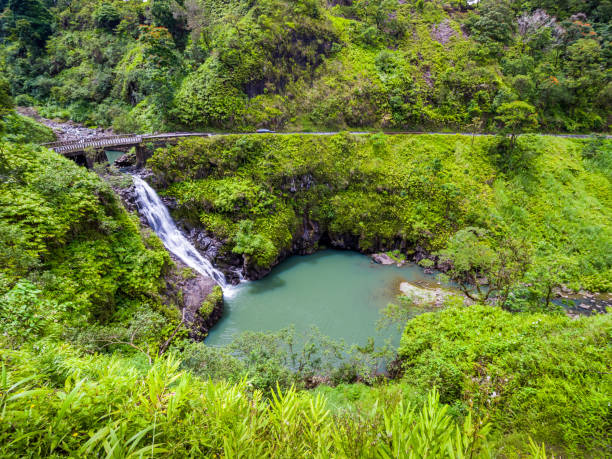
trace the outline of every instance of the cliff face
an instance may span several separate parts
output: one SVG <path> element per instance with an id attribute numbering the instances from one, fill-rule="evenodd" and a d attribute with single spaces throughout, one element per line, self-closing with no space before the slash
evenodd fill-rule
<path id="1" fill-rule="evenodd" d="M 593 158 L 605 158 L 610 139 L 582 140 L 529 135 L 519 136 L 512 150 L 501 136 L 433 135 L 355 135 L 344 133 L 333 135 L 230 135 L 188 140 L 156 151 L 147 163 L 152 174 L 148 180 L 167 201 L 174 217 L 197 248 L 222 269 L 233 283 L 242 275 L 254 280 L 268 273 L 271 268 L 290 255 L 311 253 L 322 247 L 359 251 L 367 254 L 397 250 L 407 258 L 420 261 L 441 250 L 459 229 L 478 226 L 501 238 L 511 235 L 535 245 L 545 241 L 553 250 L 571 254 L 572 262 L 585 268 L 570 274 L 574 282 L 592 291 L 609 289 L 609 261 L 604 249 L 610 237 L 610 208 L 607 197 L 612 193 L 604 162 Z M 598 238 L 588 237 L 584 222 L 590 222 Z M 570 214 L 565 207 L 569 201 L 575 204 Z"/>

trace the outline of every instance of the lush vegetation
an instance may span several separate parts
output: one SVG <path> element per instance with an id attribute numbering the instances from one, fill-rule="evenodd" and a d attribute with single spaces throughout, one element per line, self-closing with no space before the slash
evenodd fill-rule
<path id="1" fill-rule="evenodd" d="M 81 342 L 97 349 L 134 345 L 152 349 L 166 339 L 179 322 L 179 313 L 164 294 L 167 287 L 162 274 L 171 270 L 172 262 L 157 237 L 149 230 L 141 229 L 137 218 L 127 213 L 110 187 L 94 174 L 78 166 L 73 162 L 43 148 L 3 142 L 0 146 L 0 317 L 4 342 L 12 347 L 49 335 Z"/>
<path id="2" fill-rule="evenodd" d="M 398 250 L 410 254 L 419 247 L 441 258 L 455 260 L 455 281 L 472 270 L 478 278 L 486 266 L 488 277 L 493 281 L 494 269 L 514 263 L 516 274 L 499 277 L 498 290 L 509 299 L 508 286 L 524 280 L 534 292 L 516 292 L 510 299 L 516 303 L 544 297 L 543 290 L 564 283 L 604 291 L 611 290 L 612 247 L 610 170 L 612 142 L 604 140 L 572 140 L 529 135 L 518 138 L 513 149 L 497 138 L 460 136 L 357 136 L 341 134 L 336 136 L 235 136 L 188 140 L 175 147 L 158 150 L 149 162 L 164 193 L 177 200 L 176 216 L 190 225 L 204 227 L 225 242 L 225 253 L 241 254 L 247 266 L 255 270 L 270 266 L 288 253 L 310 228 L 317 227 L 320 239 L 300 242 L 297 247 L 316 249 L 319 242 L 364 251 Z M 461 240 L 459 230 L 473 227 L 481 237 L 477 244 Z M 508 255 L 522 253 L 520 259 L 505 263 L 500 257 L 504 246 Z M 471 262 L 471 267 L 458 263 L 462 256 Z"/>
<path id="3" fill-rule="evenodd" d="M 290 130 L 359 127 L 393 129 L 452 129 L 491 130 L 501 125 L 507 112 L 521 103 L 547 131 L 600 131 L 609 130 L 612 88 L 609 70 L 612 57 L 611 1 L 483 0 L 470 7 L 465 0 L 406 1 L 238 0 L 112 0 L 51 1 L 47 0 L 1 0 L 0 5 L 0 58 L 19 105 L 38 105 L 43 114 L 67 117 L 93 125 L 112 125 L 124 131 L 169 129 L 178 127 L 247 130 L 259 127 Z"/>
<path id="4" fill-rule="evenodd" d="M 35 457 L 68 455 L 98 457 L 246 457 L 350 457 L 355 458 L 430 457 L 440 458 L 489 457 L 486 438 L 489 427 L 476 422 L 469 416 L 458 425 L 449 414 L 448 407 L 440 404 L 437 392 L 431 392 L 421 410 L 412 404 L 390 399 L 365 413 L 353 414 L 330 411 L 324 397 L 290 389 L 265 393 L 250 390 L 247 380 L 235 385 L 222 382 L 203 381 L 179 370 L 179 363 L 175 358 L 160 359 L 146 370 L 140 370 L 115 357 L 82 358 L 66 347 L 43 344 L 35 351 L 3 352 L 0 356 L 3 364 L 0 376 L 0 405 L 3 421 L 0 425 L 0 449 L 3 457 L 19 457 L 25 452 Z"/>
<path id="5" fill-rule="evenodd" d="M 573 457 L 583 455 L 602 456 L 609 446 L 610 408 L 607 402 L 612 384 L 609 371 L 612 349 L 609 342 L 612 322 L 608 314 L 586 320 L 572 320 L 564 315 L 512 314 L 486 306 L 473 306 L 466 308 L 451 308 L 435 314 L 425 314 L 408 321 L 398 352 L 403 365 L 405 381 L 422 393 L 432 386 L 439 387 L 441 400 L 460 409 L 472 408 L 475 412 L 485 414 L 492 422 L 498 435 L 504 435 L 502 452 L 512 455 L 528 441 L 527 435 L 560 448 L 557 453 Z"/>
<path id="6" fill-rule="evenodd" d="M 535 131 L 607 132 L 611 123 L 612 1 L 483 0 L 472 6 L 463 0 L 148 0 L 0 0 L 0 457 L 345 457 L 349 458 L 609 457 L 612 319 L 607 314 L 569 319 L 553 301 L 559 288 L 612 292 L 612 141 L 602 136 L 574 139 L 523 133 Z M 405 327 L 399 350 L 339 343 L 315 330 L 297 337 L 292 328 L 271 333 L 245 333 L 223 348 L 210 347 L 186 325 L 186 311 L 208 326 L 224 302 L 220 286 L 188 306 L 186 286 L 198 276 L 174 262 L 155 234 L 124 206 L 116 191 L 129 200 L 130 177 L 99 164 L 91 172 L 39 145 L 56 137 L 49 129 L 17 113 L 14 106 L 35 106 L 41 115 L 112 127 L 119 131 L 297 129 L 445 130 L 496 131 L 497 136 L 441 135 L 231 135 L 189 140 L 157 150 L 148 162 L 152 184 L 171 202 L 174 216 L 185 227 L 205 232 L 221 242 L 216 261 L 219 266 L 242 266 L 250 277 L 260 277 L 286 256 L 330 246 L 367 252 L 384 251 L 395 261 L 415 259 L 425 268 L 438 268 L 469 298 L 446 297 L 446 308 L 406 320 L 406 297 L 386 310 L 384 320 Z"/>

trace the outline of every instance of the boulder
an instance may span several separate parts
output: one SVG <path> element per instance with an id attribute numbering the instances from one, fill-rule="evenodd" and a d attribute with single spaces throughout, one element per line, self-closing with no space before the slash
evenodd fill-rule
<path id="1" fill-rule="evenodd" d="M 384 253 L 377 253 L 371 255 L 372 260 L 376 263 L 384 265 L 391 265 L 396 263 L 396 261 L 394 260 L 388 255 Z"/>
<path id="2" fill-rule="evenodd" d="M 131 153 L 129 152 L 124 154 L 115 160 L 114 165 L 115 166 L 119 168 L 124 168 L 136 165 L 136 157 L 135 153 Z"/>
<path id="3" fill-rule="evenodd" d="M 202 275 L 198 275 L 190 279 L 186 280 L 182 286 L 183 298 L 183 313 L 186 324 L 190 331 L 190 336 L 194 339 L 203 339 L 206 335 L 208 331 L 221 317 L 223 310 L 223 297 L 222 292 L 213 279 Z"/>

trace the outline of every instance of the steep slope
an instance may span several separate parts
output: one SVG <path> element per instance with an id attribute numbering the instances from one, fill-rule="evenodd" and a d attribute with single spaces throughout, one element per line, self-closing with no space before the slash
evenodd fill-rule
<path id="1" fill-rule="evenodd" d="M 18 103 L 40 105 L 46 115 L 57 115 L 94 125 L 111 125 L 121 131 L 150 131 L 177 128 L 197 129 L 210 128 L 241 131 L 262 127 L 290 130 L 357 127 L 395 129 L 462 129 L 489 131 L 498 127 L 497 117 L 504 104 L 518 99 L 532 105 L 545 131 L 601 131 L 609 129 L 612 88 L 609 71 L 612 55 L 610 23 L 612 11 L 611 3 L 571 0 L 559 5 L 548 1 L 484 0 L 474 5 L 449 0 L 413 1 L 231 0 L 81 1 L 47 4 L 42 0 L 21 2 L 5 2 L 6 11 L 0 20 L 1 54 Z"/>

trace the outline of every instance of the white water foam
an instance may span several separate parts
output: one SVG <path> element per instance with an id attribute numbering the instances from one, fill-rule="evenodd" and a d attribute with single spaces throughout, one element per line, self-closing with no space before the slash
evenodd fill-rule
<path id="1" fill-rule="evenodd" d="M 201 255 L 197 250 L 180 231 L 173 220 L 168 210 L 155 191 L 141 178 L 133 176 L 137 197 L 137 205 L 140 212 L 147 220 L 150 226 L 161 240 L 166 248 L 188 266 L 201 274 L 211 278 L 221 287 L 227 296 L 233 289 L 227 282 L 223 273 L 214 267 L 211 262 Z"/>

